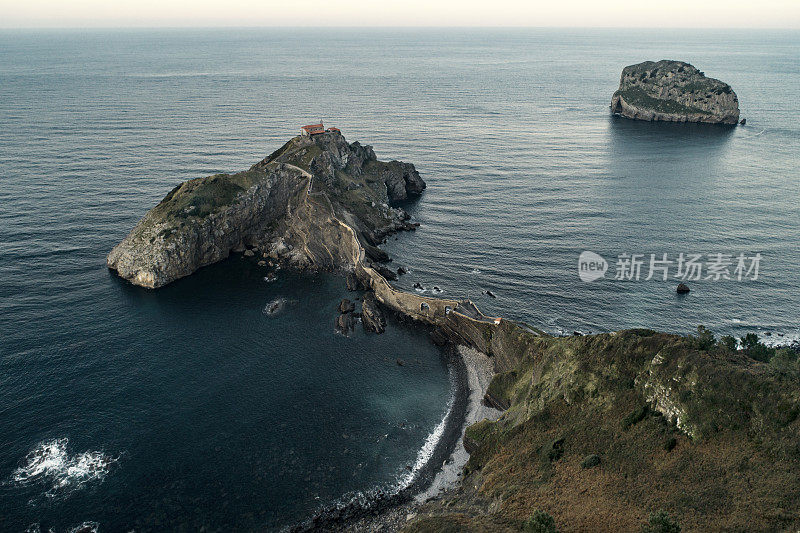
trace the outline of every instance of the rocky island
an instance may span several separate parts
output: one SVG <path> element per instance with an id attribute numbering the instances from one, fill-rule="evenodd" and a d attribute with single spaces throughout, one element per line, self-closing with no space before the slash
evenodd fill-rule
<path id="1" fill-rule="evenodd" d="M 248 170 L 233 174 L 222 174 L 190 180 L 175 187 L 157 206 L 150 210 L 126 238 L 111 251 L 107 258 L 107 266 L 134 284 L 149 288 L 160 287 L 229 256 L 231 252 L 262 253 L 266 259 L 282 262 L 294 267 L 332 270 L 353 267 L 353 250 L 346 235 L 352 231 L 369 257 L 382 258 L 385 254 L 375 247 L 388 233 L 415 228 L 403 210 L 390 207 L 388 203 L 421 193 L 426 186 L 414 166 L 396 161 L 379 162 L 371 147 L 347 142 L 338 129 L 313 136 L 298 136 Z"/>
<path id="2" fill-rule="evenodd" d="M 767 348 L 755 338 L 718 338 L 703 328 L 686 337 L 641 329 L 587 336 L 553 337 L 520 322 L 483 315 L 469 300 L 431 298 L 395 290 L 382 273 L 381 263 L 389 259 L 377 246 L 388 233 L 414 228 L 407 214 L 390 203 L 420 193 L 426 186 L 412 164 L 378 161 L 370 147 L 348 142 L 336 131 L 296 137 L 247 171 L 186 181 L 168 194 L 108 256 L 108 266 L 133 283 L 150 288 L 160 287 L 239 250 L 296 268 L 337 269 L 348 276 L 348 288 L 364 292 L 362 311 L 376 333 L 382 331 L 381 308 L 399 314 L 428 331 L 435 343 L 484 353 L 494 373 L 482 400 L 503 413 L 497 420 L 481 420 L 461 431 L 468 458 L 457 486 L 430 501 L 415 501 L 406 494 L 357 514 L 340 511 L 317 517 L 299 529 L 358 531 L 521 531 L 554 532 L 559 529 L 585 531 L 775 530 L 800 529 L 800 365 L 796 352 Z M 343 300 L 339 311 L 348 323 L 356 306 Z"/>
<path id="3" fill-rule="evenodd" d="M 619 89 L 613 95 L 611 105 L 612 113 L 633 119 L 652 121 L 689 122 L 723 124 L 733 125 L 739 121 L 739 108 L 737 96 L 729 85 L 719 80 L 707 77 L 695 67 L 685 62 L 665 60 L 655 62 L 649 61 L 625 67 L 622 72 Z"/>

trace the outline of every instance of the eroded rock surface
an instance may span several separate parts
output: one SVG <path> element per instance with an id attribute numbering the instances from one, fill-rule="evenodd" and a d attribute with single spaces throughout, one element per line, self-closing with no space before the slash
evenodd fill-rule
<path id="1" fill-rule="evenodd" d="M 255 255 L 251 250 L 261 250 L 265 258 L 295 267 L 326 270 L 351 269 L 360 251 L 354 249 L 350 232 L 354 232 L 360 244 L 376 244 L 393 232 L 416 228 L 404 210 L 390 207 L 390 203 L 420 193 L 426 186 L 412 164 L 378 161 L 371 147 L 347 142 L 339 132 L 331 132 L 311 137 L 295 137 L 278 150 L 246 171 L 228 175 L 222 174 L 190 180 L 176 187 L 140 221 L 127 237 L 110 252 L 107 258 L 107 266 L 134 284 L 149 288 L 161 287 L 198 269 L 226 258 L 233 251 L 247 250 L 248 255 Z"/>
<path id="2" fill-rule="evenodd" d="M 692 65 L 678 61 L 663 60 L 656 62 L 649 61 L 625 67 L 621 76 L 619 89 L 613 94 L 611 106 L 612 112 L 628 118 L 651 121 L 689 122 L 736 124 L 739 119 L 738 97 L 729 85 L 719 80 L 707 77 Z"/>
<path id="3" fill-rule="evenodd" d="M 382 333 L 385 331 L 386 321 L 385 317 L 375 297 L 374 293 L 365 293 L 362 304 L 362 320 L 365 330 L 377 333 Z"/>

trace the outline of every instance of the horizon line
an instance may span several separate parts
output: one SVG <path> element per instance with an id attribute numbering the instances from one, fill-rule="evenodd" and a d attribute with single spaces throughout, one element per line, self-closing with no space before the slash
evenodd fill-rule
<path id="1" fill-rule="evenodd" d="M 406 29 L 472 29 L 510 29 L 597 30 L 735 30 L 739 31 L 758 30 L 800 31 L 800 26 L 793 27 L 777 26 L 753 26 L 749 27 L 739 26 L 559 26 L 555 25 L 541 26 L 519 25 L 496 25 L 492 26 L 466 25 L 350 25 L 266 25 L 251 24 L 183 25 L 142 25 L 135 24 L 118 26 L 86 25 L 65 26 L 53 25 L 11 26 L 0 25 L 0 30 L 41 30 L 45 29 L 78 30 L 170 29 L 291 29 Z"/>

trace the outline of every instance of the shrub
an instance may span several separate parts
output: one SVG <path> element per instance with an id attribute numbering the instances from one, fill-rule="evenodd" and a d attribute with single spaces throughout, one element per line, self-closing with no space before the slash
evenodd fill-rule
<path id="1" fill-rule="evenodd" d="M 639 407 L 627 415 L 623 420 L 621 424 L 623 429 L 626 430 L 628 429 L 645 418 L 649 411 L 649 407 L 646 405 L 644 405 Z"/>
<path id="2" fill-rule="evenodd" d="M 726 335 L 721 337 L 720 341 L 720 345 L 725 348 L 729 351 L 736 351 L 738 347 L 738 342 L 734 336 Z"/>
<path id="3" fill-rule="evenodd" d="M 581 463 L 581 467 L 585 469 L 592 468 L 601 464 L 601 459 L 599 455 L 593 454 L 586 457 Z"/>
<path id="4" fill-rule="evenodd" d="M 775 353 L 775 349 L 768 347 L 759 341 L 758 336 L 754 333 L 749 333 L 741 338 L 742 347 L 748 356 L 758 361 L 765 362 L 769 362 L 769 361 Z"/>
<path id="5" fill-rule="evenodd" d="M 742 337 L 741 338 L 742 348 L 745 350 L 749 350 L 758 345 L 760 342 L 757 335 L 754 333 L 749 333 Z"/>
<path id="6" fill-rule="evenodd" d="M 689 338 L 692 344 L 696 349 L 706 351 L 713 347 L 716 343 L 716 339 L 711 331 L 706 329 L 702 324 L 697 327 L 697 336 L 690 335 Z"/>
<path id="7" fill-rule="evenodd" d="M 523 531 L 534 533 L 557 533 L 557 530 L 554 519 L 550 514 L 536 509 L 529 519 L 524 524 Z"/>
<path id="8" fill-rule="evenodd" d="M 661 510 L 651 514 L 647 523 L 642 528 L 642 533 L 678 533 L 682 530 L 677 522 L 671 518 L 666 511 Z"/>
<path id="9" fill-rule="evenodd" d="M 774 356 L 770 360 L 770 365 L 778 370 L 786 372 L 795 372 L 800 370 L 800 365 L 798 365 L 798 354 L 792 350 L 787 348 L 776 349 Z"/>
<path id="10" fill-rule="evenodd" d="M 549 462 L 554 462 L 559 460 L 563 456 L 564 452 L 564 445 L 565 441 L 563 437 L 552 441 L 544 448 L 545 456 Z"/>

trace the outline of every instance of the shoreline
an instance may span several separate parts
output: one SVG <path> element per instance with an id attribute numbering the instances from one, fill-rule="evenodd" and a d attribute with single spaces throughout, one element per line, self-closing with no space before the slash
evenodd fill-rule
<path id="1" fill-rule="evenodd" d="M 415 503 L 422 504 L 441 495 L 454 488 L 461 479 L 463 468 L 470 457 L 464 445 L 464 432 L 467 427 L 484 419 L 495 420 L 501 416 L 503 411 L 485 404 L 484 397 L 494 374 L 493 363 L 487 355 L 466 346 L 461 345 L 456 347 L 461 362 L 465 368 L 467 383 L 467 405 L 461 425 L 458 438 L 449 456 L 442 465 L 433 480 L 425 490 L 415 496 Z"/>
<path id="2" fill-rule="evenodd" d="M 318 531 L 346 531 L 351 532 L 396 531 L 415 517 L 420 506 L 455 488 L 461 479 L 461 472 L 469 457 L 463 442 L 466 427 L 485 418 L 497 419 L 503 412 L 483 404 L 483 399 L 494 371 L 491 359 L 486 355 L 466 346 L 448 344 L 445 350 L 454 375 L 452 404 L 442 421 L 444 428 L 430 455 L 409 483 L 395 492 L 379 489 L 366 494 L 358 493 L 345 502 L 338 502 L 320 510 L 300 524 L 284 529 L 293 532 Z"/>

